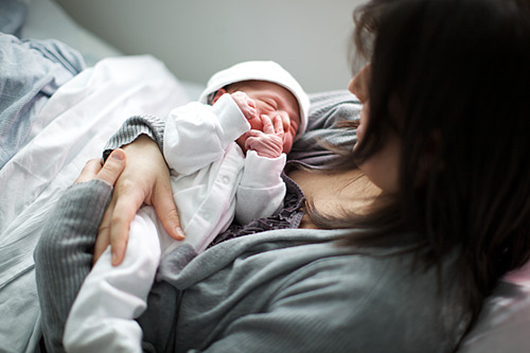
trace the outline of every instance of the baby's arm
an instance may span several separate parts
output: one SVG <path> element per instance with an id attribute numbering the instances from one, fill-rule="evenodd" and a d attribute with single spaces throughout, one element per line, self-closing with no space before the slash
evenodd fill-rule
<path id="1" fill-rule="evenodd" d="M 240 109 L 230 95 L 225 94 L 212 106 L 208 106 L 198 103 L 191 103 L 185 106 L 178 108 L 171 112 L 166 124 L 163 142 L 163 154 L 170 168 L 180 174 L 189 175 L 222 158 L 226 148 L 244 133 L 250 129 L 250 125 Z"/>
<path id="2" fill-rule="evenodd" d="M 266 217 L 271 215 L 281 207 L 286 193 L 286 187 L 281 177 L 281 173 L 286 163 L 286 156 L 283 152 L 283 126 L 280 116 L 275 117 L 274 124 L 268 116 L 262 114 L 263 131 L 251 130 L 246 142 L 247 154 L 242 179 L 236 193 L 236 219 L 241 224 L 245 224 L 256 218 Z"/>

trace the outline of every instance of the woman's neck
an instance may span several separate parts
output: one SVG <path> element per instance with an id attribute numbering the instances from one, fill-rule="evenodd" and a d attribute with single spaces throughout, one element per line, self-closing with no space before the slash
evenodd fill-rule
<path id="1" fill-rule="evenodd" d="M 371 183 L 359 169 L 343 171 L 316 171 L 304 169 L 293 169 L 288 174 L 301 188 L 306 198 L 311 201 L 314 206 L 320 213 L 330 215 L 339 215 L 346 212 L 349 213 L 365 214 L 370 211 L 375 197 L 381 193 L 381 190 Z M 317 228 L 306 215 L 305 215 L 299 228 Z"/>

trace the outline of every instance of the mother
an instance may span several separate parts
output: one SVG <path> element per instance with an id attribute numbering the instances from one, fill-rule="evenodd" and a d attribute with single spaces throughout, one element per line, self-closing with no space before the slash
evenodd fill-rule
<path id="1" fill-rule="evenodd" d="M 352 79 L 350 89 L 364 104 L 357 132 L 358 141 L 353 150 L 336 149 L 341 157 L 325 163 L 324 171 L 300 166 L 295 162 L 285 171 L 294 182 L 292 192 L 294 199 L 286 229 L 241 236 L 246 230 L 235 227 L 232 234 L 182 268 L 179 257 L 168 255 L 163 261 L 145 314 L 138 319 L 144 329 L 144 349 L 219 352 L 324 352 L 416 352 L 453 351 L 479 313 L 483 301 L 502 274 L 523 264 L 530 257 L 530 147 L 527 97 L 530 90 L 530 8 L 524 0 L 374 0 L 356 10 L 355 43 L 359 53 L 371 62 Z M 96 253 L 111 239 L 118 264 L 126 243 L 128 217 L 143 201 L 154 204 L 169 230 L 174 232 L 177 217 L 170 199 L 168 174 L 155 143 L 143 136 L 125 147 L 128 165 L 117 181 L 111 206 L 104 219 Z M 160 141 L 163 127 L 146 118 L 131 122 L 114 141 L 115 146 L 129 143 L 143 132 Z M 92 180 L 71 189 L 62 202 L 106 201 L 109 187 Z M 298 185 L 306 199 L 305 207 L 297 208 Z M 49 249 L 41 245 L 37 251 L 37 266 Z M 100 215 L 76 215 L 86 222 L 100 219 Z M 96 184 L 102 192 L 84 192 Z"/>

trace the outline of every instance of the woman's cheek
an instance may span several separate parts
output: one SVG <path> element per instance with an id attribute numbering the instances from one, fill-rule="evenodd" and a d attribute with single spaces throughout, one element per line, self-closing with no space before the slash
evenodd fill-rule
<path id="1" fill-rule="evenodd" d="M 361 142 L 364 137 L 364 135 L 365 125 L 367 121 L 368 111 L 368 105 L 369 104 L 365 103 L 362 108 L 359 120 L 359 124 L 356 130 L 357 142 L 354 147 L 355 148 Z"/>
<path id="2" fill-rule="evenodd" d="M 357 128 L 356 132 L 357 140 L 356 145 L 355 143 L 354 149 L 359 144 L 363 137 L 364 131 L 364 127 L 361 123 Z"/>

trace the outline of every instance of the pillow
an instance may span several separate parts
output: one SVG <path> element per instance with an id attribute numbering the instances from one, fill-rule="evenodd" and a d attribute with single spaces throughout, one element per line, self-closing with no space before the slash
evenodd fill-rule
<path id="1" fill-rule="evenodd" d="M 20 37 L 22 28 L 24 24 L 27 14 L 27 7 L 25 3 L 15 0 L 2 0 L 0 3 L 0 32 L 14 35 Z"/>
<path id="2" fill-rule="evenodd" d="M 528 352 L 530 345 L 530 287 L 503 280 L 499 284 L 492 295 L 486 300 L 482 311 L 475 326 L 465 338 L 457 353 L 495 353 L 499 352 L 508 353 L 515 353 Z"/>

